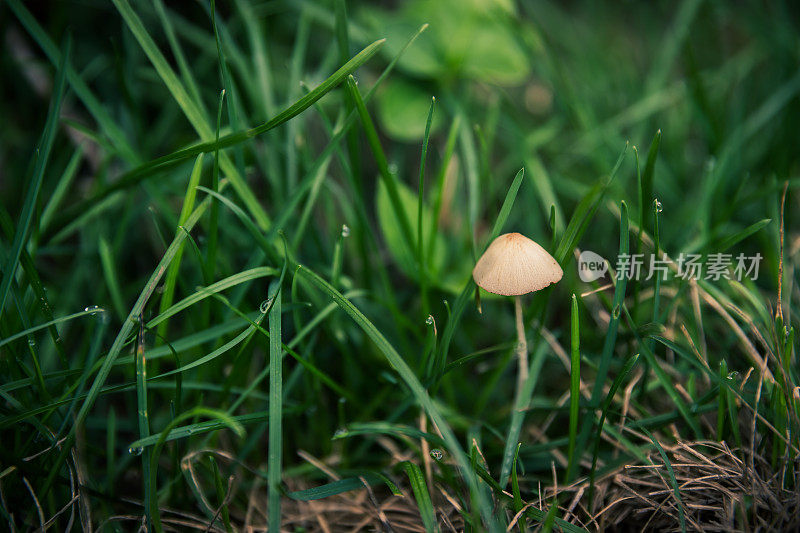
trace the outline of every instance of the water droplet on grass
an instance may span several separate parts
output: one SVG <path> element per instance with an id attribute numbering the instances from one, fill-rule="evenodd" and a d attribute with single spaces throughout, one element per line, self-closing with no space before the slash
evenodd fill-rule
<path id="1" fill-rule="evenodd" d="M 344 436 L 348 433 L 347 429 L 343 428 L 338 428 L 334 433 L 333 437 L 334 439 L 343 437 Z"/>
<path id="2" fill-rule="evenodd" d="M 140 456 L 143 452 L 143 447 L 130 447 L 128 450 L 129 453 L 135 456 Z"/>
<path id="3" fill-rule="evenodd" d="M 341 230 L 341 236 L 344 238 L 348 237 L 350 234 L 350 228 L 345 224 L 343 224 Z"/>
<path id="4" fill-rule="evenodd" d="M 658 213 L 662 212 L 663 208 L 663 207 L 661 203 L 658 199 L 655 199 L 654 202 L 654 207 L 656 212 Z"/>
<path id="5" fill-rule="evenodd" d="M 441 461 L 444 456 L 444 455 L 443 451 L 437 448 L 430 450 L 430 455 L 434 460 Z"/>
<path id="6" fill-rule="evenodd" d="M 425 322 L 427 325 L 431 325 L 434 323 L 434 319 L 433 315 L 430 315 L 430 313 L 425 321 Z"/>
<path id="7" fill-rule="evenodd" d="M 261 302 L 259 309 L 262 314 L 266 314 L 269 310 L 269 308 L 272 302 L 272 299 L 268 299 Z"/>

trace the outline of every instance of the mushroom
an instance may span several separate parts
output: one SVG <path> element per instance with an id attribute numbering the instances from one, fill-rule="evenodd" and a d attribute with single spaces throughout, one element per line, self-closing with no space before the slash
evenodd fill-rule
<path id="1" fill-rule="evenodd" d="M 537 291 L 559 281 L 563 275 L 563 270 L 555 259 L 539 244 L 519 233 L 507 233 L 496 238 L 481 256 L 473 270 L 473 277 L 477 285 L 489 292 L 501 295 L 515 297 L 516 326 L 518 341 L 516 349 L 519 365 L 517 391 L 519 395 L 528 375 L 527 346 L 523 323 L 521 295 Z"/>

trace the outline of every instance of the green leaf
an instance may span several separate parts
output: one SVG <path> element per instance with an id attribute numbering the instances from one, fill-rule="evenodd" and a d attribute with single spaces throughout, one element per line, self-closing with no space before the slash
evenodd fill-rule
<path id="1" fill-rule="evenodd" d="M 385 483 L 385 479 L 377 474 L 371 473 L 365 473 L 358 477 L 352 477 L 339 480 L 313 488 L 286 493 L 288 497 L 299 501 L 310 501 L 322 499 L 342 493 L 365 488 L 364 483 L 362 479 L 371 485 Z"/>
<path id="2" fill-rule="evenodd" d="M 409 277 L 417 278 L 419 271 L 417 260 L 417 252 L 408 247 L 403 236 L 398 218 L 393 209 L 387 186 L 382 179 L 378 184 L 376 195 L 376 211 L 379 225 L 389 251 L 396 263 Z M 400 206 L 412 227 L 413 236 L 418 234 L 418 221 L 417 212 L 419 199 L 417 194 L 404 184 L 398 182 L 397 190 Z M 434 248 L 432 255 L 428 258 L 429 270 L 429 281 L 435 286 L 439 286 L 436 281 L 442 274 L 446 258 L 445 242 L 439 241 Z M 423 202 L 423 230 L 427 236 L 431 233 L 434 221 L 431 208 Z"/>

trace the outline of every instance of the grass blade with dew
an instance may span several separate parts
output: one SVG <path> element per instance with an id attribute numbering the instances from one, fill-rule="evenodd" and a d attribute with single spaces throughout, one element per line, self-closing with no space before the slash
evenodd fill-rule
<path id="1" fill-rule="evenodd" d="M 276 269 L 271 267 L 257 267 L 233 275 L 223 279 L 209 286 L 200 288 L 195 292 L 161 312 L 159 315 L 147 322 L 147 327 L 152 328 L 164 322 L 170 317 L 187 308 L 217 293 L 240 284 L 264 277 L 274 276 L 280 272 Z"/>
<path id="2" fill-rule="evenodd" d="M 41 494 L 47 494 L 50 488 L 61 463 L 65 460 L 72 441 L 75 437 L 76 431 L 84 422 L 98 397 L 101 393 L 106 380 L 120 353 L 135 323 L 137 317 L 141 315 L 146 304 L 181 244 L 186 237 L 187 232 L 179 230 L 146 284 L 117 335 L 99 369 L 90 389 L 83 402 L 68 436 L 66 444 L 62 446 L 62 451 L 57 460 L 50 475 L 44 484 Z M 183 227 L 188 231 L 192 229 L 205 211 L 211 199 L 206 199 L 194 212 Z"/>
<path id="3" fill-rule="evenodd" d="M 86 310 L 50 320 L 44 323 L 30 327 L 6 338 L 0 339 L 0 347 L 16 340 L 27 336 L 42 329 L 48 328 L 51 326 L 66 322 L 85 316 L 93 315 L 99 313 L 105 312 L 105 309 L 94 307 L 92 308 L 87 308 Z"/>
<path id="4" fill-rule="evenodd" d="M 2 269 L 3 275 L 0 284 L 0 316 L 3 316 L 7 296 L 16 272 L 22 250 L 26 245 L 33 218 L 40 189 L 42 184 L 57 130 L 61 108 L 66 89 L 67 64 L 71 49 L 71 39 L 67 37 L 61 58 L 44 129 L 34 156 L 35 160 L 32 175 L 28 181 L 28 188 L 20 210 L 19 221 L 16 225 L 16 232 Z"/>
<path id="5" fill-rule="evenodd" d="M 580 335 L 579 312 L 577 298 L 573 292 L 571 307 L 571 341 L 570 394 L 569 427 L 568 466 L 566 476 L 566 483 L 570 483 L 579 464 L 583 450 L 576 450 L 576 443 L 579 413 L 580 387 Z"/>
<path id="6" fill-rule="evenodd" d="M 644 172 L 639 175 L 639 222 L 640 228 L 637 251 L 641 252 L 642 240 L 642 231 L 649 231 L 652 226 L 652 219 L 649 214 L 648 207 L 652 205 L 654 185 L 654 170 L 662 135 L 660 128 L 656 133 L 651 143 L 649 148 Z"/>
<path id="7" fill-rule="evenodd" d="M 280 280 L 275 280 L 270 285 L 268 295 L 271 307 L 268 318 L 270 335 L 269 342 L 270 374 L 269 410 L 268 469 L 268 506 L 267 510 L 269 529 L 273 531 L 279 531 L 281 523 L 281 491 L 280 487 L 282 463 L 282 414 L 283 409 L 282 380 L 281 311 L 281 287 Z"/>
<path id="8" fill-rule="evenodd" d="M 48 332 L 57 352 L 59 361 L 64 369 L 69 368 L 69 364 L 62 340 L 56 325 L 51 303 L 36 267 L 34 261 L 26 247 L 20 248 L 19 260 L 29 284 L 38 302 L 38 306 L 48 324 Z M 0 206 L 0 224 L 9 242 L 13 241 L 15 233 L 14 225 L 5 207 Z M 1 346 L 4 340 L 0 340 Z"/>

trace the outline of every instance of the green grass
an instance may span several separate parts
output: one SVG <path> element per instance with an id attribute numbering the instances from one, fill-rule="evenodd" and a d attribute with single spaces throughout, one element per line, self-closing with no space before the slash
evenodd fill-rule
<path id="1" fill-rule="evenodd" d="M 800 110 L 797 8 L 788 3 L 721 4 L 687 0 L 675 6 L 481 2 L 415 0 L 390 6 L 360 1 L 166 3 L 130 0 L 37 6 L 10 0 L 0 5 L 3 41 L 0 158 L 0 518 L 12 530 L 81 527 L 125 532 L 144 524 L 155 530 L 315 529 L 320 498 L 341 511 L 360 508 L 364 518 L 389 499 L 426 531 L 480 531 L 593 530 L 613 527 L 691 530 L 702 516 L 694 503 L 725 498 L 687 471 L 686 451 L 725 442 L 744 479 L 760 479 L 775 498 L 763 498 L 756 481 L 729 503 L 734 515 L 716 515 L 728 528 L 794 527 L 778 517 L 795 515 L 800 426 L 796 334 L 799 307 L 796 118 Z M 470 270 L 495 236 L 517 230 L 543 245 L 565 270 L 561 282 L 521 300 L 531 363 L 518 392 L 512 302 L 476 289 Z M 720 253 L 731 254 L 726 278 L 682 279 L 678 261 L 692 253 L 706 266 Z M 669 260 L 667 279 L 621 276 L 617 255 L 644 254 L 644 274 L 652 257 Z M 608 260 L 606 276 L 586 283 L 578 276 L 577 255 L 586 249 Z M 761 255 L 758 277 L 734 275 L 738 255 Z M 662 483 L 658 490 L 618 484 L 612 474 L 623 472 Z M 402 531 L 400 513 L 368 525 Z M 663 505 L 644 512 L 647 497 Z M 617 498 L 597 523 L 591 518 Z"/>

